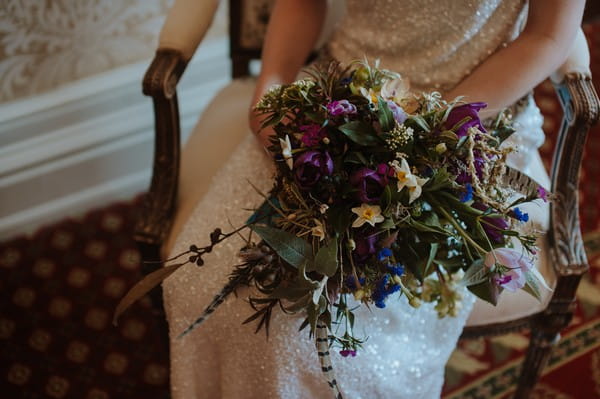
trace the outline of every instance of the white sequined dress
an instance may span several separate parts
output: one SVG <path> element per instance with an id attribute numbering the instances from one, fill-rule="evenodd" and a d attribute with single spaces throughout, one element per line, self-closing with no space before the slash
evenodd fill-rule
<path id="1" fill-rule="evenodd" d="M 171 333 L 171 361 L 172 393 L 174 399 L 215 398 L 235 399 L 252 398 L 276 398 L 297 399 L 329 398 L 333 395 L 323 379 L 314 345 L 306 330 L 297 333 L 304 316 L 295 317 L 274 312 L 268 341 L 263 332 L 255 334 L 253 324 L 240 324 L 253 313 L 246 301 L 248 291 L 240 290 L 237 298 L 232 296 L 200 327 L 182 339 L 176 338 L 200 313 L 225 283 L 242 242 L 235 237 L 205 257 L 205 267 L 185 266 L 163 283 L 164 297 Z M 380 58 L 382 67 L 400 72 L 409 79 L 413 88 L 446 90 L 453 87 L 490 54 L 517 36 L 526 15 L 527 5 L 524 0 L 374 0 L 348 0 L 346 13 L 327 47 L 329 54 L 343 62 L 363 57 Z M 439 319 L 432 306 L 426 304 L 418 309 L 411 308 L 404 297 L 389 301 L 386 309 L 358 310 L 356 332 L 369 339 L 355 358 L 344 358 L 332 350 L 332 360 L 337 379 L 345 398 L 439 398 L 443 380 L 444 366 L 454 347 L 473 303 L 473 297 L 466 292 L 463 308 L 457 318 Z M 225 162 L 176 241 L 173 253 L 185 251 L 189 245 L 207 243 L 209 233 L 217 226 L 229 231 L 229 225 L 239 226 L 249 215 L 247 209 L 258 205 L 262 199 L 247 185 L 247 179 L 265 191 L 270 188 L 273 169 L 271 162 L 250 134 Z M 543 140 L 540 115 L 535 105 L 531 104 L 519 117 L 520 126 L 517 138 L 522 150 L 512 161 L 523 169 L 528 169 L 530 152 L 534 153 Z"/>

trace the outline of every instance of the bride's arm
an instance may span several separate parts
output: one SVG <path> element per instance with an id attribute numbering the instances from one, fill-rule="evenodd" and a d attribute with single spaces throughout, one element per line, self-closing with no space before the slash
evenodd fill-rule
<path id="1" fill-rule="evenodd" d="M 263 48 L 261 70 L 251 105 L 256 103 L 272 84 L 290 84 L 296 77 L 318 39 L 326 13 L 326 0 L 278 0 L 273 8 Z M 250 127 L 257 134 L 260 127 L 260 120 L 250 109 Z M 267 144 L 267 138 L 270 132 L 266 130 L 259 133 L 259 138 L 263 144 Z"/>
<path id="2" fill-rule="evenodd" d="M 445 95 L 448 100 L 464 94 L 469 102 L 482 101 L 489 103 L 483 117 L 491 116 L 513 103 L 532 89 L 551 74 L 565 61 L 581 23 L 585 0 L 530 0 L 528 17 L 526 27 L 517 39 L 488 58 L 454 89 Z"/>

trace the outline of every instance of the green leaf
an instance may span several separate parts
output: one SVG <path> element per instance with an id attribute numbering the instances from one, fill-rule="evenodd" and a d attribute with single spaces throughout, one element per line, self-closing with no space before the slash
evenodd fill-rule
<path id="1" fill-rule="evenodd" d="M 370 124 L 360 121 L 352 121 L 338 127 L 339 130 L 343 133 L 351 140 L 360 145 L 367 146 L 375 146 L 381 144 L 381 140 L 376 136 L 376 132 Z"/>
<path id="2" fill-rule="evenodd" d="M 502 291 L 502 288 L 495 284 L 489 279 L 479 284 L 467 286 L 468 289 L 474 294 L 481 299 L 496 306 L 498 301 L 499 296 Z"/>
<path id="3" fill-rule="evenodd" d="M 428 259 L 425 267 L 425 271 L 424 275 L 428 275 L 429 274 L 429 270 L 437 253 L 439 247 L 439 243 L 433 243 L 431 244 L 430 245 L 430 251 Z"/>
<path id="4" fill-rule="evenodd" d="M 260 225 L 254 225 L 250 228 L 257 233 L 278 255 L 291 265 L 295 267 L 299 267 L 303 264 L 311 264 L 313 260 L 312 248 L 308 242 L 292 234 L 279 229 Z"/>
<path id="5" fill-rule="evenodd" d="M 489 279 L 489 270 L 483 264 L 483 259 L 478 259 L 472 263 L 465 273 L 460 283 L 465 286 L 470 286 L 480 284 L 484 282 Z"/>
<path id="6" fill-rule="evenodd" d="M 262 223 L 268 225 L 272 225 L 272 217 L 277 214 L 273 207 L 274 206 L 280 208 L 281 206 L 277 197 L 271 196 L 261 204 L 259 208 L 250 216 L 246 222 L 246 224 Z"/>
<path id="7" fill-rule="evenodd" d="M 356 151 L 351 151 L 353 152 L 348 152 L 344 159 L 344 162 L 364 165 L 368 165 L 368 162 L 364 155 L 360 152 Z"/>
<path id="8" fill-rule="evenodd" d="M 326 211 L 327 219 L 329 223 L 337 234 L 343 234 L 347 229 L 350 225 L 352 218 L 352 214 L 349 208 L 342 206 L 332 206 Z"/>
<path id="9" fill-rule="evenodd" d="M 432 130 L 431 129 L 429 125 L 423 117 L 419 115 L 412 115 L 408 117 L 408 120 L 412 121 L 425 132 L 429 132 Z"/>
<path id="10" fill-rule="evenodd" d="M 493 134 L 493 136 L 497 137 L 500 142 L 501 143 L 513 134 L 516 130 L 513 128 L 509 126 L 502 126 L 494 131 L 492 134 Z"/>
<path id="11" fill-rule="evenodd" d="M 391 185 L 387 185 L 384 190 L 381 196 L 380 202 L 381 208 L 385 211 L 390 205 L 392 201 L 392 190 L 390 186 Z"/>
<path id="12" fill-rule="evenodd" d="M 540 282 L 535 274 L 530 272 L 529 270 L 524 273 L 526 280 L 526 284 L 522 289 L 534 297 L 541 302 Z"/>
<path id="13" fill-rule="evenodd" d="M 393 114 L 390 109 L 386 101 L 382 98 L 378 96 L 378 118 L 383 132 L 387 132 L 392 130 L 395 126 L 395 122 Z"/>
<path id="14" fill-rule="evenodd" d="M 130 306 L 149 292 L 182 266 L 186 264 L 184 263 L 163 267 L 147 275 L 141 280 L 136 283 L 119 302 L 116 308 L 113 318 L 113 323 L 116 327 L 119 316 Z"/>
<path id="15" fill-rule="evenodd" d="M 331 278 L 336 272 L 338 267 L 338 243 L 337 238 L 333 238 L 329 244 L 320 248 L 315 257 L 314 266 L 313 270 L 314 270 Z"/>

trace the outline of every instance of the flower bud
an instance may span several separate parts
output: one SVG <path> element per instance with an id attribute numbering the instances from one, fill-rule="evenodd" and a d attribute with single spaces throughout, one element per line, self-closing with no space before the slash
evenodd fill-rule
<path id="1" fill-rule="evenodd" d="M 436 145 L 435 150 L 438 154 L 442 154 L 447 151 L 447 147 L 445 143 L 440 143 Z"/>

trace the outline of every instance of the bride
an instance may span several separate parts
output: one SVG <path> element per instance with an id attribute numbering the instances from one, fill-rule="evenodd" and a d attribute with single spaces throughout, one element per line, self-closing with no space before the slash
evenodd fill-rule
<path id="1" fill-rule="evenodd" d="M 483 101 L 489 104 L 483 116 L 491 116 L 522 99 L 513 109 L 518 131 L 513 137 L 520 150 L 509 162 L 547 186 L 548 180 L 536 150 L 543 140 L 539 110 L 526 95 L 563 62 L 581 21 L 585 0 L 373 0 L 347 0 L 346 12 L 332 37 L 321 51 L 321 57 L 335 59 L 345 63 L 365 57 L 381 59 L 381 67 L 399 72 L 410 81 L 412 92 L 439 90 L 447 100 L 464 95 L 469 102 Z M 323 378 L 313 341 L 305 330 L 297 332 L 305 316 L 291 316 L 274 311 L 268 339 L 251 324 L 241 325 L 253 312 L 247 301 L 249 290 L 238 290 L 237 296 L 230 296 L 203 325 L 181 339 L 176 338 L 199 314 L 226 282 L 243 240 L 231 237 L 206 256 L 204 267 L 185 266 L 163 283 L 164 297 L 171 334 L 171 361 L 172 393 L 175 398 L 328 398 L 333 394 Z M 463 306 L 457 317 L 438 319 L 433 305 L 425 304 L 417 309 L 410 307 L 403 296 L 386 308 L 371 311 L 362 307 L 357 312 L 355 331 L 368 338 L 362 351 L 354 358 L 331 352 L 332 362 L 343 395 L 348 398 L 439 398 L 443 380 L 444 366 L 454 347 L 474 301 L 471 295 L 464 291 Z M 248 209 L 260 205 L 261 199 L 249 185 L 248 180 L 263 191 L 269 190 L 274 169 L 264 147 L 270 130 L 259 131 L 260 119 L 250 111 L 250 126 L 256 137 L 250 134 L 224 162 L 206 194 L 199 202 L 175 243 L 173 254 L 183 252 L 193 243 L 204 245 L 213 229 L 240 225 L 249 217 Z M 253 103 L 274 84 L 285 84 L 294 80 L 319 36 L 327 6 L 325 0 L 279 0 L 274 7 L 264 46 L 261 72 L 257 82 Z"/>

